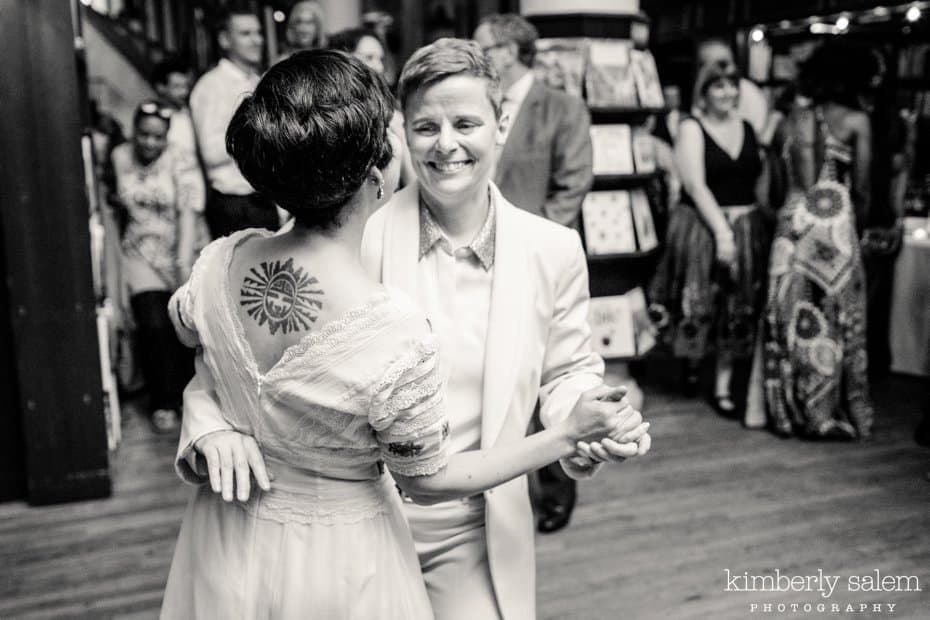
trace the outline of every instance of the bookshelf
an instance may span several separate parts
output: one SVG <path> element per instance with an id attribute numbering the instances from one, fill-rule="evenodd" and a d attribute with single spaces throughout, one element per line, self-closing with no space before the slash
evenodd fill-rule
<path id="1" fill-rule="evenodd" d="M 582 237 L 587 254 L 592 301 L 590 317 L 593 345 L 606 360 L 622 364 L 643 357 L 655 344 L 654 329 L 648 317 L 644 288 L 655 267 L 660 241 L 655 225 L 656 187 L 663 174 L 657 167 L 652 138 L 646 126 L 649 117 L 667 112 L 653 58 L 648 49 L 649 19 L 635 9 L 617 14 L 602 13 L 581 14 L 577 13 L 526 15 L 539 31 L 536 73 L 540 80 L 584 99 L 591 114 L 595 180 L 582 208 Z"/>

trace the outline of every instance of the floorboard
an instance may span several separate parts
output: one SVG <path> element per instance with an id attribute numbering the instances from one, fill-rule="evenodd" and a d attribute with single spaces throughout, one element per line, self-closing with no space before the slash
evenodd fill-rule
<path id="1" fill-rule="evenodd" d="M 546 620 L 605 618 L 649 619 L 840 618 L 886 617 L 924 619 L 930 616 L 930 452 L 911 441 L 919 417 L 920 383 L 898 376 L 875 395 L 878 409 L 875 439 L 865 444 L 821 443 L 782 439 L 720 418 L 701 401 L 679 397 L 660 384 L 647 384 L 646 416 L 653 422 L 654 450 L 647 458 L 608 468 L 579 488 L 579 502 L 571 525 L 560 533 L 537 536 L 539 619 Z M 36 508 L 20 502 L 0 503 L 0 619 L 103 618 L 156 619 L 180 519 L 189 491 L 175 477 L 171 464 L 176 441 L 152 435 L 135 402 L 124 413 L 124 443 L 112 457 L 113 495 L 110 499 Z M 788 576 L 833 575 L 841 577 L 830 598 L 814 592 L 728 592 L 726 575 L 772 575 L 775 569 Z M 876 574 L 917 577 L 921 591 L 850 592 L 848 578 Z M 870 611 L 875 604 L 895 604 L 894 613 Z M 802 611 L 805 604 L 826 604 L 826 611 Z M 761 613 L 763 604 L 774 605 L 772 613 Z"/>

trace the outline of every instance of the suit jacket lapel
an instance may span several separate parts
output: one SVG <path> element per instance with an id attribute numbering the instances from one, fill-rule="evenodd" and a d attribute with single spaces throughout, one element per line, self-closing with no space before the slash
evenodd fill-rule
<path id="1" fill-rule="evenodd" d="M 491 189 L 496 208 L 495 257 L 485 357 L 484 380 L 482 399 L 482 447 L 489 447 L 497 441 L 509 410 L 523 353 L 526 325 L 532 311 L 533 294 L 528 285 L 528 261 L 518 222 L 513 221 L 517 209 L 503 198 L 496 186 L 492 185 Z"/>
<path id="2" fill-rule="evenodd" d="M 509 129 L 505 143 L 499 158 L 495 179 L 498 183 L 508 171 L 513 161 L 519 158 L 520 152 L 531 143 L 530 134 L 537 126 L 536 121 L 538 117 L 537 107 L 541 104 L 543 94 L 542 87 L 535 79 L 532 85 L 520 107 L 515 120 Z"/>

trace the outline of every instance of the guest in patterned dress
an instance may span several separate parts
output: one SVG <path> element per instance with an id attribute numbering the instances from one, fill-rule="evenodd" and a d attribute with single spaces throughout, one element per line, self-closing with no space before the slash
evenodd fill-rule
<path id="1" fill-rule="evenodd" d="M 870 148 L 870 120 L 859 108 L 859 96 L 871 81 L 875 59 L 868 49 L 841 40 L 822 45 L 804 66 L 801 83 L 813 101 L 813 107 L 796 107 L 776 135 L 775 144 L 785 158 L 789 188 L 785 205 L 779 213 L 770 266 L 768 300 L 764 324 L 764 392 L 769 424 L 778 434 L 830 439 L 863 439 L 870 435 L 874 418 L 867 377 L 865 282 L 856 221 L 865 221 L 869 208 Z"/>
<path id="2" fill-rule="evenodd" d="M 388 131 L 394 103 L 385 82 L 360 61 L 339 51 L 301 51 L 272 67 L 234 115 L 227 134 L 227 147 L 248 181 L 294 216 L 294 227 L 279 235 L 254 227 L 217 240 L 204 250 L 189 279 L 172 298 L 169 309 L 179 335 L 188 345 L 203 347 L 203 378 L 209 378 L 231 430 L 219 430 L 196 439 L 196 449 L 211 466 L 209 473 L 182 459 L 186 480 L 203 484 L 191 499 L 182 523 L 161 612 L 161 618 L 291 618 L 429 620 L 433 614 L 396 484 L 412 499 L 425 504 L 471 496 L 555 460 L 576 454 L 576 442 L 613 437 L 624 444 L 646 437 L 647 427 L 614 390 L 602 386 L 586 392 L 573 416 L 543 432 L 485 450 L 449 455 L 449 422 L 444 404 L 444 379 L 431 326 L 409 296 L 380 284 L 362 265 L 360 251 L 365 223 L 371 213 L 392 197 L 400 166 L 393 154 L 401 139 Z M 252 451 L 236 469 L 255 472 L 259 491 L 237 480 L 237 502 L 232 504 L 233 479 L 216 477 L 211 465 L 233 458 L 231 447 L 247 437 Z M 273 488 L 265 475 L 260 449 L 275 475 Z"/>
<path id="3" fill-rule="evenodd" d="M 135 112 L 133 140 L 114 148 L 112 158 L 116 180 L 117 205 L 126 222 L 121 241 L 121 271 L 128 290 L 137 334 L 137 354 L 150 398 L 151 420 L 154 429 L 159 432 L 168 432 L 177 428 L 183 388 L 193 375 L 192 354 L 178 340 L 170 323 L 166 309 L 169 298 L 182 281 L 188 277 L 196 254 L 209 239 L 203 219 L 205 192 L 202 177 L 193 153 L 167 146 L 172 110 L 152 101 L 141 103 Z"/>
<path id="4" fill-rule="evenodd" d="M 716 355 L 714 403 L 721 415 L 734 416 L 736 407 L 731 397 L 731 383 L 734 361 L 752 357 L 757 323 L 763 306 L 766 263 L 768 256 L 769 228 L 759 206 L 765 191 L 766 174 L 753 127 L 738 115 L 738 74 L 733 66 L 724 62 L 703 67 L 698 74 L 695 92 L 700 96 L 697 116 L 682 120 L 674 151 L 682 183 L 682 202 L 670 214 L 667 235 L 667 248 L 650 288 L 651 312 L 662 337 L 676 356 L 692 361 L 692 368 L 708 354 Z M 696 374 L 688 378 L 696 384 Z"/>

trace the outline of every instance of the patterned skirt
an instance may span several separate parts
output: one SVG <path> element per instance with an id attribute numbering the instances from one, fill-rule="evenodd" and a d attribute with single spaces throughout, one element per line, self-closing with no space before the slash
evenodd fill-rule
<path id="1" fill-rule="evenodd" d="M 757 208 L 722 208 L 733 230 L 737 252 L 736 269 L 730 270 L 717 263 L 713 235 L 695 208 L 682 204 L 671 212 L 666 237 L 666 248 L 649 288 L 650 316 L 659 330 L 660 339 L 676 356 L 698 360 L 711 352 L 728 353 L 735 358 L 747 358 L 752 355 L 758 323 L 764 301 L 767 264 L 769 249 L 770 227 L 762 211 Z"/>
<path id="2" fill-rule="evenodd" d="M 764 320 L 764 386 L 768 416 L 774 430 L 782 435 L 799 434 L 807 437 L 849 439 L 868 437 L 871 432 L 873 413 L 867 382 L 867 355 L 865 345 L 865 278 L 848 190 L 834 181 L 820 181 L 805 194 L 794 193 L 780 214 L 771 256 L 767 307 Z"/>

